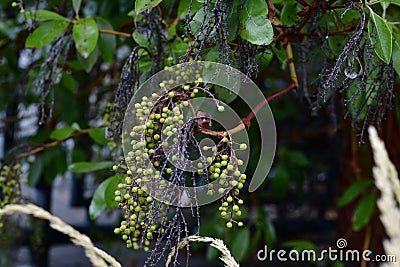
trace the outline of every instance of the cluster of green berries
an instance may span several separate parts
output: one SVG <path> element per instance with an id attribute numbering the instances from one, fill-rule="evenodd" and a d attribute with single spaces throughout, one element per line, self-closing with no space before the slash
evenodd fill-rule
<path id="1" fill-rule="evenodd" d="M 131 248 L 137 250 L 143 246 L 144 251 L 148 251 L 149 249 L 150 242 L 160 230 L 159 223 L 163 221 L 167 211 L 167 205 L 160 203 L 147 194 L 144 189 L 147 188 L 141 188 L 133 179 L 132 171 L 128 170 L 126 173 L 121 175 L 126 177 L 118 184 L 118 188 L 114 193 L 114 198 L 120 208 L 125 211 L 124 218 L 121 222 L 119 227 L 114 229 L 114 233 L 121 236 L 121 237 L 126 243 L 127 248 Z M 113 169 L 118 171 L 118 166 L 114 166 Z"/>
<path id="2" fill-rule="evenodd" d="M 122 175 L 126 178 L 119 184 L 115 194 L 115 200 L 125 213 L 124 218 L 119 227 L 115 228 L 114 232 L 122 237 L 128 248 L 148 250 L 151 241 L 158 234 L 162 233 L 167 220 L 167 216 L 169 209 L 168 205 L 154 199 L 147 194 L 146 182 L 155 181 L 161 192 L 165 192 L 167 198 L 170 197 L 165 179 L 173 183 L 177 181 L 190 187 L 187 177 L 198 180 L 206 178 L 208 186 L 207 194 L 220 194 L 224 200 L 220 210 L 222 218 L 228 221 L 226 226 L 231 228 L 233 222 L 240 226 L 244 224 L 237 219 L 242 215 L 239 206 L 244 202 L 238 197 L 247 176 L 239 168 L 244 162 L 237 158 L 233 148 L 233 143 L 227 133 L 222 136 L 213 136 L 216 145 L 212 147 L 205 146 L 198 149 L 213 151 L 213 156 L 202 157 L 201 163 L 197 161 L 196 172 L 182 171 L 174 164 L 182 160 L 171 147 L 186 142 L 182 133 L 188 122 L 185 120 L 184 109 L 190 110 L 191 106 L 190 100 L 202 91 L 210 95 L 209 88 L 199 86 L 203 81 L 198 70 L 195 75 L 196 79 L 195 84 L 186 84 L 173 88 L 172 87 L 177 80 L 188 78 L 185 73 L 174 73 L 170 69 L 172 78 L 159 83 L 159 91 L 146 96 L 137 97 L 130 114 L 136 123 L 129 129 L 123 133 L 125 142 L 124 147 L 129 149 L 125 153 L 125 161 L 128 168 L 124 169 Z M 218 111 L 224 112 L 224 108 L 216 102 Z M 243 150 L 247 149 L 247 144 L 239 144 L 239 148 Z M 213 186 L 212 182 L 218 180 L 218 186 Z M 114 166 L 114 171 L 120 171 L 119 166 Z M 190 130 L 190 134 L 196 135 L 197 132 Z M 181 149 L 188 149 L 184 144 Z M 193 181 L 198 185 L 198 181 Z"/>
<path id="3" fill-rule="evenodd" d="M 21 191 L 20 184 L 19 180 L 21 175 L 21 165 L 18 163 L 10 165 L 3 165 L 0 171 L 0 207 L 3 207 L 8 204 L 13 204 L 18 202 L 21 195 Z"/>

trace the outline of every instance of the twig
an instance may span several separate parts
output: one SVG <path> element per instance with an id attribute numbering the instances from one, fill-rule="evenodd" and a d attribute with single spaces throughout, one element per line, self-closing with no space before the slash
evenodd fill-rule
<path id="1" fill-rule="evenodd" d="M 41 152 L 46 149 L 59 145 L 64 142 L 70 139 L 74 139 L 78 137 L 83 135 L 88 134 L 90 129 L 85 129 L 78 132 L 63 139 L 58 140 L 48 143 L 45 144 L 32 150 L 19 154 L 13 159 L 16 161 L 17 161 L 28 156 L 37 154 Z M 95 127 L 93 128 L 100 128 L 104 127 L 102 124 L 101 126 Z"/>
<path id="2" fill-rule="evenodd" d="M 99 32 L 102 33 L 116 35 L 122 36 L 130 38 L 132 37 L 132 34 L 123 32 L 116 31 L 112 30 L 104 29 L 99 29 Z"/>

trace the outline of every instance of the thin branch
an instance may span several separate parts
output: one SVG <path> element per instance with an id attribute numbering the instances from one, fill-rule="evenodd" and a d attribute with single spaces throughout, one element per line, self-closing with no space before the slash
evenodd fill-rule
<path id="1" fill-rule="evenodd" d="M 66 138 L 58 140 L 48 143 L 45 144 L 32 150 L 18 154 L 13 160 L 17 161 L 23 158 L 27 157 L 31 155 L 35 155 L 49 148 L 54 147 L 70 139 L 74 139 L 80 136 L 85 135 L 89 133 L 90 129 L 84 129 L 74 134 L 69 136 Z M 103 125 L 93 128 L 102 128 L 105 126 Z"/>
<path id="2" fill-rule="evenodd" d="M 112 30 L 104 29 L 99 29 L 99 32 L 102 33 L 116 35 L 122 36 L 130 38 L 132 37 L 132 34 L 123 32 L 116 31 Z"/>

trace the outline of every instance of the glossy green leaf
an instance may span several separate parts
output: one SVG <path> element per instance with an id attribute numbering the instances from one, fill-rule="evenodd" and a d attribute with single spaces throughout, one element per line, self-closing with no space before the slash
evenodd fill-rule
<path id="1" fill-rule="evenodd" d="M 75 131 L 73 128 L 68 126 L 69 127 L 65 127 L 57 129 L 52 131 L 50 135 L 50 138 L 54 140 L 60 140 L 65 139 L 72 135 Z"/>
<path id="2" fill-rule="evenodd" d="M 108 141 L 105 136 L 105 129 L 103 128 L 93 128 L 89 129 L 89 136 L 97 143 L 103 145 L 107 144 Z"/>
<path id="3" fill-rule="evenodd" d="M 239 262 L 243 260 L 246 256 L 249 247 L 250 241 L 250 232 L 249 228 L 242 228 L 238 231 L 237 231 L 233 237 L 231 244 L 231 252 L 235 260 L 239 261 Z"/>
<path id="4" fill-rule="evenodd" d="M 29 11 L 24 13 L 24 15 L 27 19 L 31 19 L 37 21 L 56 20 L 69 20 L 57 13 L 51 11 L 45 10 L 36 10 L 34 11 Z"/>
<path id="5" fill-rule="evenodd" d="M 363 196 L 357 204 L 354 211 L 352 219 L 353 227 L 354 231 L 358 231 L 368 224 L 373 213 L 375 209 L 376 198 L 376 194 L 375 191 L 371 190 Z"/>
<path id="6" fill-rule="evenodd" d="M 266 2 L 263 0 L 248 0 L 242 11 L 241 18 L 241 25 L 239 31 L 240 36 L 244 39 L 254 44 L 259 45 L 268 45 L 273 39 L 273 30 L 272 25 L 267 16 L 268 14 L 268 8 Z"/>
<path id="7" fill-rule="evenodd" d="M 116 36 L 111 34 L 101 33 L 100 33 L 98 42 L 98 46 L 101 52 L 102 59 L 107 62 L 109 62 L 113 60 L 115 54 L 117 41 L 116 40 Z M 100 29 L 113 30 L 113 28 L 110 22 L 100 17 L 96 17 L 96 21 Z"/>
<path id="8" fill-rule="evenodd" d="M 89 215 L 92 220 L 93 220 L 101 214 L 105 209 L 110 207 L 111 203 L 109 199 L 110 197 L 109 192 L 107 194 L 107 190 L 110 191 L 110 190 L 114 189 L 114 191 L 112 191 L 112 202 L 116 203 L 115 202 L 113 197 L 115 189 L 116 189 L 119 182 L 119 177 L 116 175 L 108 178 L 101 183 L 100 184 L 95 191 L 90 204 L 89 209 Z"/>
<path id="9" fill-rule="evenodd" d="M 161 0 L 136 0 L 135 3 L 135 11 L 137 14 L 153 8 L 155 7 L 163 1 Z"/>
<path id="10" fill-rule="evenodd" d="M 76 21 L 73 27 L 73 34 L 77 51 L 81 54 L 84 59 L 88 58 L 90 54 L 95 48 L 98 40 L 99 34 L 98 27 L 96 21 L 92 18 L 84 18 Z"/>
<path id="11" fill-rule="evenodd" d="M 396 33 L 393 33 L 393 51 L 392 55 L 393 61 L 393 66 L 398 76 L 400 76 L 400 34 Z"/>
<path id="12" fill-rule="evenodd" d="M 373 181 L 370 179 L 365 179 L 354 182 L 350 185 L 345 191 L 338 201 L 338 205 L 340 206 L 344 206 L 348 204 L 354 200 L 360 195 L 363 190 L 373 184 Z"/>
<path id="13" fill-rule="evenodd" d="M 34 30 L 28 37 L 26 41 L 25 46 L 28 48 L 37 48 L 42 47 L 48 44 L 61 35 L 64 30 L 68 27 L 69 23 L 68 21 L 64 20 L 51 20 L 53 21 L 48 21 L 44 23 Z"/>
<path id="14" fill-rule="evenodd" d="M 80 14 L 79 13 L 82 1 L 83 0 L 72 0 L 73 9 L 74 9 L 76 15 Z"/>
<path id="15" fill-rule="evenodd" d="M 369 8 L 371 17 L 376 29 L 376 41 L 375 52 L 378 57 L 389 65 L 392 54 L 392 30 L 387 21 L 374 12 L 370 7 Z M 370 37 L 372 28 L 369 22 L 368 28 Z"/>
<path id="16" fill-rule="evenodd" d="M 74 163 L 69 166 L 69 170 L 76 173 L 83 173 L 112 168 L 111 167 L 116 163 L 112 161 L 103 161 L 101 162 L 78 162 Z"/>

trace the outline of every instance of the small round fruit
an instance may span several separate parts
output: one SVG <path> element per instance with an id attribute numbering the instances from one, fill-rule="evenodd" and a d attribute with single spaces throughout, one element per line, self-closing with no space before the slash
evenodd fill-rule
<path id="1" fill-rule="evenodd" d="M 227 228 L 232 228 L 233 224 L 232 226 L 232 222 L 227 222 L 226 225 Z"/>

